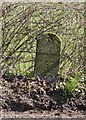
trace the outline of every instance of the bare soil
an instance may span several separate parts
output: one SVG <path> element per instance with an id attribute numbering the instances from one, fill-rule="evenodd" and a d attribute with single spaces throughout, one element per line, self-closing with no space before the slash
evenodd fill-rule
<path id="1" fill-rule="evenodd" d="M 2 86 L 2 95 L 1 93 L 0 98 L 2 101 L 2 105 L 1 112 L 2 118 L 26 118 L 45 117 L 61 117 L 65 118 L 72 117 L 85 117 L 86 113 L 86 91 L 84 91 L 84 94 L 81 90 L 79 93 L 78 92 L 76 96 L 68 95 L 63 89 L 56 86 L 56 83 L 51 82 L 46 82 L 46 80 L 42 80 L 38 78 L 34 79 L 28 79 L 20 77 L 20 78 L 18 77 L 10 80 L 6 78 L 5 79 L 1 78 L 0 82 L 0 86 Z M 61 82 L 57 83 L 58 84 Z"/>

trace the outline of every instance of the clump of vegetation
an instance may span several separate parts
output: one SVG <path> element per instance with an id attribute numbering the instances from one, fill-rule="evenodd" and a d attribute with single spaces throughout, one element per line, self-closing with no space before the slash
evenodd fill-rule
<path id="1" fill-rule="evenodd" d="M 70 77 L 70 79 L 66 82 L 65 87 L 66 92 L 69 94 L 75 95 L 74 94 L 77 89 L 78 89 L 79 85 L 78 80 L 75 78 Z"/>
<path id="2" fill-rule="evenodd" d="M 64 89 L 68 95 L 71 95 L 76 96 L 77 94 L 83 92 L 81 93 L 85 93 L 86 91 L 84 88 L 85 88 L 85 86 L 83 78 L 77 77 L 73 78 L 75 77 L 69 77 L 68 81 L 66 83 L 65 81 L 64 88 Z"/>

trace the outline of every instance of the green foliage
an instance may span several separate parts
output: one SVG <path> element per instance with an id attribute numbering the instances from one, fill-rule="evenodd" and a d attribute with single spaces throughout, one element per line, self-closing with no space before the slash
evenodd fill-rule
<path id="1" fill-rule="evenodd" d="M 61 75 L 62 76 L 66 75 L 67 77 L 72 75 L 75 76 L 75 72 L 77 75 L 78 73 L 79 72 L 84 69 L 83 63 L 84 59 L 84 50 L 83 52 L 84 44 L 84 23 L 83 25 L 84 17 L 84 9 L 83 4 L 85 3 L 72 3 L 68 4 L 60 3 L 62 4 L 56 3 L 45 3 L 47 4 L 42 3 L 38 3 L 33 5 L 33 3 L 26 4 L 22 4 L 18 3 L 16 7 L 14 6 L 17 4 L 12 4 L 7 3 L 3 4 L 3 10 L 2 17 L 0 21 L 0 44 L 2 40 L 3 37 L 2 48 L 2 62 L 1 60 L 2 73 L 7 70 L 8 72 L 8 68 L 10 70 L 16 74 L 25 74 L 25 72 L 28 72 L 33 71 L 33 68 L 31 67 L 34 63 L 35 54 L 36 50 L 36 43 L 34 39 L 40 35 L 47 32 L 51 31 L 51 33 L 49 34 L 55 33 L 59 35 L 61 39 L 61 52 L 60 67 L 60 71 L 59 71 Z M 64 9 L 67 7 L 69 9 Z"/>
<path id="2" fill-rule="evenodd" d="M 79 79 L 75 78 L 70 77 L 69 81 L 65 84 L 65 88 L 66 92 L 70 95 L 75 95 L 75 91 L 77 90 L 79 85 L 78 80 Z"/>
<path id="3" fill-rule="evenodd" d="M 5 78 L 9 79 L 7 80 L 11 80 L 16 76 L 11 72 L 9 72 L 9 69 L 7 72 L 2 75 L 6 77 Z"/>
<path id="4" fill-rule="evenodd" d="M 31 78 L 34 76 L 34 71 L 30 71 L 32 72 L 25 72 L 25 75 L 24 76 L 28 78 L 28 77 Z"/>

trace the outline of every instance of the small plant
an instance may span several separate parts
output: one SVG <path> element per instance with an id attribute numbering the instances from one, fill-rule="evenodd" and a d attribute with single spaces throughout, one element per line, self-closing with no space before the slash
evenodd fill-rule
<path id="1" fill-rule="evenodd" d="M 70 77 L 69 81 L 65 84 L 65 89 L 68 94 L 69 95 L 73 95 L 74 97 L 76 90 L 77 92 L 79 85 L 78 80 L 79 79 Z"/>
<path id="2" fill-rule="evenodd" d="M 1 76 L 5 79 L 9 80 L 9 81 L 15 78 L 15 75 L 14 74 L 10 72 L 7 72 L 5 73 Z"/>

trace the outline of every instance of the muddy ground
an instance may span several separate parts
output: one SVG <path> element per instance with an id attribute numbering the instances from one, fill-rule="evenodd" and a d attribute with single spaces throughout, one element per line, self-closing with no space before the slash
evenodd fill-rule
<path id="1" fill-rule="evenodd" d="M 53 83 L 52 80 L 48 81 L 49 80 L 41 80 L 40 78 L 32 79 L 24 78 L 20 77 L 16 77 L 16 78 L 10 80 L 6 78 L 0 78 L 0 86 L 2 86 L 2 92 L 0 96 L 0 101 L 2 101 L 1 106 L 2 104 L 1 112 L 2 112 L 1 114 L 3 118 L 28 118 L 33 117 L 31 118 L 38 117 L 64 117 L 62 118 L 71 117 L 84 117 L 86 114 L 86 91 L 82 92 L 82 89 L 78 94 L 77 92 L 76 96 L 69 95 L 60 87 L 57 86 L 61 83 L 59 82 L 57 82 Z M 61 79 L 60 81 L 62 82 Z"/>

